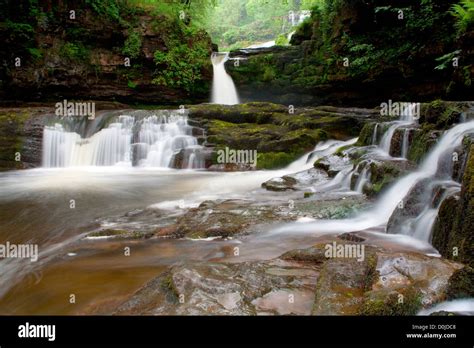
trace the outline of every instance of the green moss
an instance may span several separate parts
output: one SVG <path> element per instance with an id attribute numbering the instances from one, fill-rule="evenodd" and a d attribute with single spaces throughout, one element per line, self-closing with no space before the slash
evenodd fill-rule
<path id="1" fill-rule="evenodd" d="M 463 298 L 470 298 L 474 297 L 474 268 L 466 266 L 461 269 L 453 273 L 449 280 L 448 284 L 448 288 L 446 294 L 448 300 Z"/>
<path id="2" fill-rule="evenodd" d="M 275 169 L 284 167 L 288 165 L 292 162 L 297 159 L 298 156 L 294 154 L 282 152 L 272 152 L 268 153 L 258 153 L 257 158 L 257 169 Z"/>
<path id="3" fill-rule="evenodd" d="M 4 168 L 13 169 L 13 168 L 20 169 L 22 168 L 22 161 L 16 161 L 16 154 L 18 153 L 21 155 L 23 147 L 24 136 L 23 131 L 24 124 L 30 115 L 26 110 L 21 112 L 0 112 L 0 159 L 1 163 L 0 167 Z"/>
<path id="4" fill-rule="evenodd" d="M 112 236 L 117 236 L 127 234 L 128 232 L 124 230 L 108 229 L 104 230 L 103 230 L 90 233 L 88 236 L 93 237 Z"/>
<path id="5" fill-rule="evenodd" d="M 407 154 L 408 159 L 415 162 L 420 163 L 425 156 L 436 142 L 436 136 L 434 136 L 434 126 L 425 124 L 421 129 L 415 130 L 415 134 L 409 148 L 408 155 Z"/>
<path id="6" fill-rule="evenodd" d="M 413 287 L 408 288 L 400 289 L 398 290 L 400 291 L 387 293 L 383 291 L 377 292 L 370 292 L 366 295 L 364 303 L 360 311 L 359 315 L 382 316 L 396 316 L 415 315 L 422 307 L 421 298 L 422 300 L 421 292 Z M 401 294 L 403 297 L 403 301 L 399 301 Z"/>
<path id="7" fill-rule="evenodd" d="M 180 295 L 174 283 L 172 274 L 171 272 L 167 272 L 167 273 L 161 276 L 161 280 L 160 284 L 162 289 L 166 291 L 166 299 L 171 302 L 176 303 L 180 302 L 179 301 L 179 295 Z"/>
<path id="8" fill-rule="evenodd" d="M 371 253 L 366 257 L 367 269 L 365 279 L 365 291 L 369 291 L 372 289 L 372 285 L 377 282 L 379 275 L 377 268 L 378 259 L 376 253 Z"/>
<path id="9" fill-rule="evenodd" d="M 374 130 L 376 123 L 366 123 L 360 132 L 358 140 L 356 144 L 358 146 L 364 146 L 371 145 L 372 143 L 372 138 Z"/>

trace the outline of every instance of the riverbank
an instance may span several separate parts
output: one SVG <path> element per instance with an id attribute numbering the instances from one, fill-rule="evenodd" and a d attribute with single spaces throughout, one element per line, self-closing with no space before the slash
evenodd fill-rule
<path id="1" fill-rule="evenodd" d="M 278 169 L 237 172 L 221 172 L 192 169 L 153 168 L 128 165 L 36 169 L 4 172 L 0 176 L 5 188 L 0 196 L 0 234 L 2 239 L 19 242 L 33 241 L 39 244 L 39 263 L 11 259 L 3 261 L 1 307 L 5 314 L 336 314 L 402 315 L 413 314 L 446 300 L 472 297 L 470 220 L 466 219 L 470 211 L 472 143 L 472 110 L 467 103 L 437 102 L 420 105 L 421 118 L 396 120 L 377 116 L 380 110 L 326 107 L 289 109 L 281 105 L 258 103 L 231 106 L 201 105 L 188 107 L 188 124 L 205 130 L 205 138 L 214 148 L 218 142 L 208 140 L 213 136 L 228 141 L 242 141 L 234 147 L 248 146 L 255 127 L 264 126 L 268 133 L 259 130 L 261 144 L 282 142 L 293 126 L 311 135 L 315 129 L 326 132 L 329 139 L 313 139 L 312 148 L 301 147 L 303 155 Z M 105 111 L 111 121 L 123 114 L 143 120 L 153 116 L 153 111 Z M 51 109 L 15 110 L 42 120 Z M 452 219 L 435 213 L 455 209 Z M 328 246 L 341 246 L 342 254 L 327 251 Z M 43 127 L 35 127 L 40 145 Z M 72 293 L 77 299 L 74 304 L 68 302 Z M 93 126 L 96 133 L 104 128 Z M 216 122 L 227 127 L 213 127 Z M 402 136 L 410 128 L 410 136 Z M 451 252 L 458 245 L 458 254 Z M 462 220 L 465 228 L 458 227 Z"/>

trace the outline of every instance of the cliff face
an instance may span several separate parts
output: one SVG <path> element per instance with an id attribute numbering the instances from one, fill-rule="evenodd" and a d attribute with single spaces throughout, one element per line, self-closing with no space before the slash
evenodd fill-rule
<path id="1" fill-rule="evenodd" d="M 188 102 L 208 101 L 212 67 L 209 60 L 212 48 L 210 37 L 205 32 L 195 29 L 177 17 L 148 13 L 136 8 L 117 7 L 118 12 L 107 13 L 116 2 L 104 1 L 103 8 L 98 1 L 81 1 L 68 3 L 61 1 L 39 1 L 40 5 L 32 5 L 27 1 L 19 1 L 5 6 L 0 19 L 0 37 L 5 48 L 0 54 L 0 96 L 2 100 L 55 100 L 64 98 L 77 99 L 114 100 L 125 102 L 139 102 L 177 104 Z M 172 67 L 176 58 L 176 50 L 184 47 L 189 56 L 180 57 L 186 62 L 178 70 Z"/>
<path id="2" fill-rule="evenodd" d="M 247 102 L 256 99 L 296 105 L 323 104 L 342 105 L 375 106 L 389 99 L 427 101 L 439 98 L 455 100 L 469 100 L 473 96 L 474 52 L 471 43 L 474 36 L 474 31 L 457 32 L 456 21 L 449 10 L 456 1 L 401 1 L 395 6 L 389 1 L 371 1 L 353 0 L 349 1 L 327 1 L 325 10 L 314 10 L 311 19 L 303 24 L 292 37 L 292 47 L 275 47 L 270 49 L 233 51 L 230 56 L 243 58 L 236 67 L 231 60 L 226 65 L 236 84 L 242 99 Z"/>

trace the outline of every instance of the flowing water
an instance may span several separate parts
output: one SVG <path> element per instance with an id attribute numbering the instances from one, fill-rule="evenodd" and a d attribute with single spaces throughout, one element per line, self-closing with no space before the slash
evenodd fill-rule
<path id="1" fill-rule="evenodd" d="M 147 112 L 136 111 L 129 115 L 122 115 L 113 118 L 109 124 L 89 137 L 83 137 L 76 132 L 77 127 L 71 126 L 71 120 L 60 120 L 53 125 L 45 127 L 43 139 L 43 167 L 121 166 L 135 166 L 168 168 L 172 166 L 174 157 L 182 150 L 192 149 L 189 155 L 194 154 L 193 158 L 186 157 L 185 162 L 192 162 L 191 168 L 200 168 L 201 163 L 196 162 L 196 150 L 200 149 L 197 138 L 192 135 L 193 127 L 188 125 L 187 118 L 184 111 L 154 111 L 151 115 Z"/>
<path id="2" fill-rule="evenodd" d="M 211 59 L 213 66 L 213 76 L 212 95 L 211 102 L 217 104 L 232 105 L 239 104 L 239 100 L 236 88 L 232 79 L 230 75 L 226 72 L 225 67 L 225 63 L 229 58 L 229 53 L 218 54 L 220 53 L 212 53 Z"/>
<path id="3" fill-rule="evenodd" d="M 407 233 L 385 234 L 385 225 L 398 204 L 418 182 L 426 178 L 438 180 L 455 190 L 457 186 L 450 184 L 450 172 L 442 170 L 439 162 L 461 143 L 463 135 L 474 131 L 474 121 L 455 126 L 444 134 L 417 171 L 400 179 L 369 209 L 349 219 L 335 220 L 301 220 L 297 222 L 269 227 L 261 232 L 231 240 L 127 240 L 87 238 L 87 233 L 103 228 L 119 228 L 122 224 L 153 229 L 168 224 L 173 217 L 205 200 L 233 198 L 287 205 L 292 193 L 272 193 L 261 188 L 261 183 L 275 177 L 310 169 L 316 159 L 335 153 L 340 147 L 355 144 L 356 138 L 346 142 L 330 141 L 318 144 L 313 151 L 281 170 L 234 173 L 217 173 L 193 170 L 177 170 L 169 168 L 171 157 L 183 149 L 190 154 L 184 168 L 199 168 L 199 151 L 185 116 L 173 112 L 153 113 L 131 112 L 124 115 L 113 115 L 106 120 L 98 120 L 93 131 L 81 130 L 58 120 L 44 130 L 44 168 L 0 173 L 0 240 L 15 243 L 38 243 L 40 251 L 40 261 L 33 263 L 28 260 L 8 259 L 0 261 L 0 314 L 74 314 L 106 311 L 134 292 L 144 283 L 162 272 L 168 265 L 185 260 L 225 260 L 229 262 L 273 258 L 288 250 L 309 246 L 334 234 L 359 230 L 372 243 L 407 250 L 416 250 L 429 254 L 437 253 L 429 243 L 424 228 L 433 218 L 439 206 L 426 208 Z M 314 192 L 334 192 L 342 199 L 350 194 L 350 182 L 354 171 L 348 166 L 331 180 L 314 184 Z M 242 254 L 238 259 L 228 253 L 228 246 L 241 245 Z M 77 304 L 71 305 L 68 301 L 70 294 L 76 294 Z M 131 256 L 124 256 L 124 247 L 131 247 Z M 361 173 L 359 181 L 368 180 L 368 176 Z M 76 205 L 71 208 L 71 199 Z"/>

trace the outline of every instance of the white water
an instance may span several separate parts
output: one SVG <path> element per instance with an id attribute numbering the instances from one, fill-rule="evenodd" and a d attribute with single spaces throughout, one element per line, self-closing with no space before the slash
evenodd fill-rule
<path id="1" fill-rule="evenodd" d="M 392 123 L 388 129 L 384 134 L 380 142 L 379 146 L 385 153 L 390 154 L 391 142 L 396 130 L 402 127 L 406 127 L 412 125 L 416 122 L 415 118 L 418 105 L 414 103 L 403 109 L 399 120 Z"/>
<path id="2" fill-rule="evenodd" d="M 457 300 L 448 301 L 437 304 L 430 308 L 421 310 L 417 315 L 427 316 L 434 312 L 443 311 L 452 312 L 464 315 L 474 315 L 474 299 L 459 299 Z"/>
<path id="3" fill-rule="evenodd" d="M 407 127 L 404 131 L 402 143 L 402 150 L 401 157 L 406 158 L 407 158 L 409 145 L 409 141 L 410 129 L 408 128 Z"/>
<path id="4" fill-rule="evenodd" d="M 61 124 L 57 123 L 52 127 L 45 127 L 43 135 L 43 167 L 50 167 L 91 166 L 109 166 L 123 163 L 124 164 L 130 163 L 131 157 L 131 149 L 132 129 L 134 122 L 134 117 L 123 115 L 118 118 L 117 122 L 110 124 L 108 128 L 103 129 L 89 138 L 84 139 L 78 134 L 74 132 L 67 132 Z"/>
<path id="5" fill-rule="evenodd" d="M 245 48 L 250 49 L 267 48 L 275 46 L 275 40 L 271 40 L 273 41 L 269 41 L 261 43 L 254 44 L 247 47 Z"/>
<path id="6" fill-rule="evenodd" d="M 379 124 L 377 123 L 374 128 L 373 134 L 372 137 L 372 141 L 371 143 L 372 145 L 376 145 L 377 144 L 378 134 L 378 130 Z"/>
<path id="7" fill-rule="evenodd" d="M 133 116 L 125 115 L 119 116 L 115 122 L 94 134 L 89 138 L 82 138 L 78 133 L 65 131 L 63 124 L 57 123 L 51 127 L 45 127 L 43 135 L 43 167 L 110 166 L 132 166 L 133 151 L 135 147 L 135 154 L 138 165 L 146 167 L 170 167 L 175 154 L 184 149 L 197 146 L 197 139 L 191 135 L 192 129 L 187 123 L 187 117 L 176 112 L 169 114 L 157 112 L 158 115 L 154 115 L 138 120 Z M 137 141 L 134 144 L 134 128 L 138 128 Z"/>
<path id="8" fill-rule="evenodd" d="M 370 170 L 370 165 L 368 162 L 364 167 L 359 175 L 358 179 L 355 186 L 355 191 L 362 193 L 365 185 L 370 179 L 370 173 L 369 168 Z"/>
<path id="9" fill-rule="evenodd" d="M 447 131 L 440 139 L 437 144 L 427 156 L 418 170 L 400 179 L 387 190 L 378 200 L 373 208 L 365 212 L 354 218 L 339 220 L 321 220 L 307 223 L 289 224 L 275 230 L 271 233 L 310 233 L 323 234 L 340 233 L 363 230 L 386 225 L 386 224 L 393 212 L 408 193 L 421 179 L 434 177 L 437 174 L 439 162 L 443 155 L 451 155 L 454 148 L 460 145 L 463 137 L 465 134 L 474 132 L 474 120 L 470 122 L 458 125 Z M 417 243 L 414 241 L 419 241 L 420 245 L 430 245 L 423 241 L 419 240 L 415 238 L 411 243 Z M 341 181 L 336 175 L 336 180 Z"/>
<path id="10" fill-rule="evenodd" d="M 212 94 L 212 98 L 211 102 L 217 104 L 232 105 L 239 104 L 239 100 L 237 92 L 234 83 L 232 79 L 225 69 L 225 62 L 230 58 L 228 53 L 223 54 L 213 53 L 211 59 L 213 66 L 213 77 Z"/>

